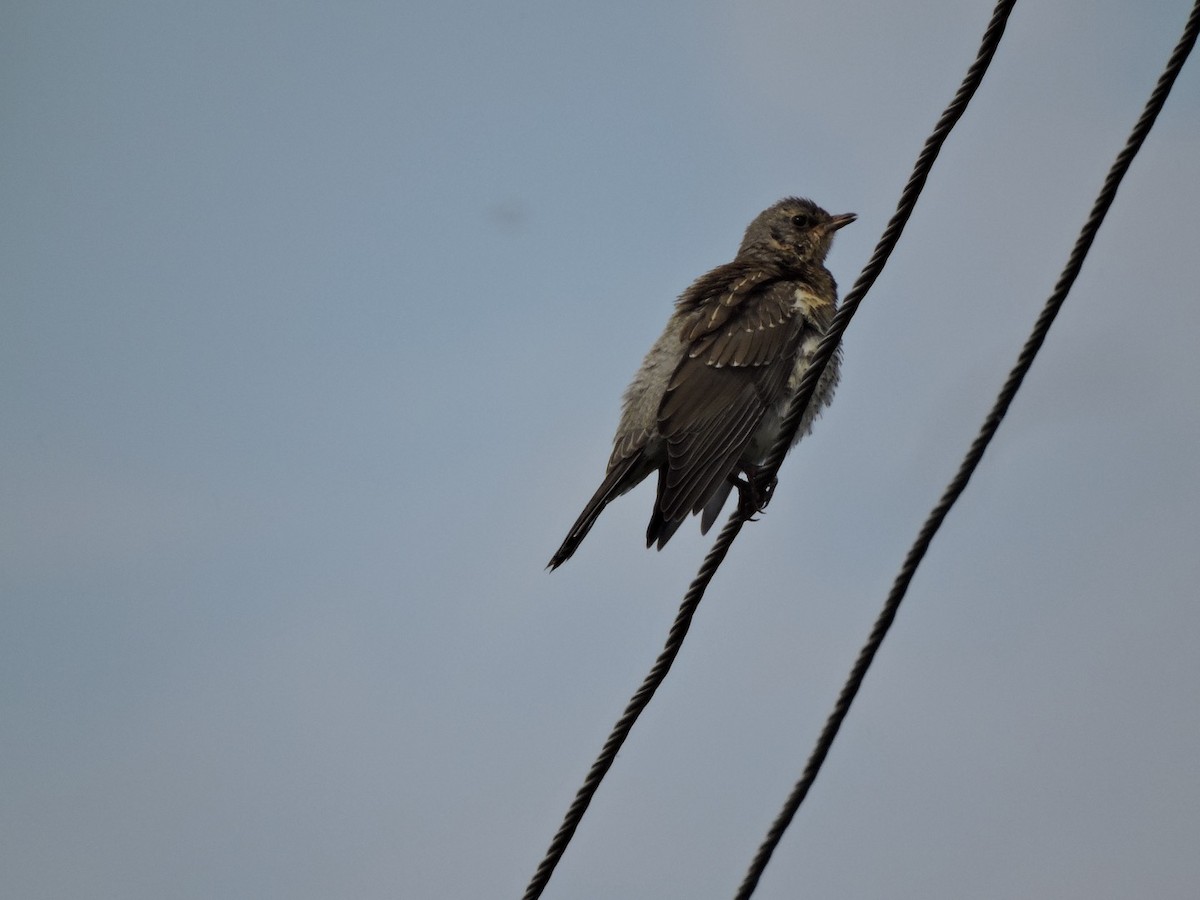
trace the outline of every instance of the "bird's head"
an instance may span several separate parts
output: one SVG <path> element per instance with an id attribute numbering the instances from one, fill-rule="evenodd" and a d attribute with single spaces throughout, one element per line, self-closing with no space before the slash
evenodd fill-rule
<path id="1" fill-rule="evenodd" d="M 739 250 L 739 255 L 764 251 L 773 255 L 782 254 L 787 257 L 794 257 L 803 262 L 820 265 L 830 250 L 836 231 L 856 220 L 856 214 L 831 215 L 810 200 L 792 197 L 780 201 L 759 214 L 748 227 Z"/>

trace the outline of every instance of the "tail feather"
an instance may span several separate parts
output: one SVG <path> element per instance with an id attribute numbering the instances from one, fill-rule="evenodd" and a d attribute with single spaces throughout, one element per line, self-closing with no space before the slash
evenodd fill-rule
<path id="1" fill-rule="evenodd" d="M 551 572 L 572 556 L 608 503 L 617 497 L 631 489 L 645 477 L 648 471 L 639 471 L 642 461 L 641 453 L 637 453 L 623 460 L 608 472 L 603 482 L 586 505 L 561 545 L 546 566 Z"/>

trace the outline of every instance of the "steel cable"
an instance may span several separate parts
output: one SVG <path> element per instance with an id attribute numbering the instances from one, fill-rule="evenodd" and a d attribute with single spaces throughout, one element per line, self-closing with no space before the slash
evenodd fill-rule
<path id="1" fill-rule="evenodd" d="M 1016 0 L 999 0 L 982 38 L 979 52 L 951 103 L 946 108 L 920 154 L 895 212 L 866 267 L 840 307 L 826 338 L 822 341 L 784 421 L 782 433 L 764 467 L 773 476 L 777 472 L 819 378 L 859 304 L 884 267 L 907 222 L 944 141 L 965 110 L 978 87 L 1002 37 L 1004 28 Z M 701 598 L 746 520 L 740 512 L 734 512 L 719 535 L 684 597 L 661 653 L 618 720 L 582 784 L 524 894 L 523 900 L 539 899 L 603 779 L 632 728 L 669 671 L 679 652 Z"/>
<path id="2" fill-rule="evenodd" d="M 1021 385 L 1076 278 L 1123 179 L 1162 108 L 1178 74 L 1196 42 L 1200 26 L 1200 0 L 1196 1 L 1179 41 L 1127 141 L 1112 166 L 1064 268 L 983 425 L 937 505 L 931 511 L 907 555 L 869 637 L 861 651 L 810 756 L 804 770 L 756 854 L 734 899 L 743 900 L 750 898 L 774 850 L 814 782 L 875 655 L 887 633 L 919 565 L 946 516 L 967 485 Z"/>

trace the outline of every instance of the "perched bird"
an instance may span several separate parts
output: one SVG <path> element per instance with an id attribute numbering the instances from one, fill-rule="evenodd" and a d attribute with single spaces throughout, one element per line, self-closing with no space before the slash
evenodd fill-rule
<path id="1" fill-rule="evenodd" d="M 605 478 L 548 564 L 551 571 L 570 557 L 608 503 L 633 488 L 654 471 L 658 473 L 657 496 L 645 539 L 661 549 L 688 515 L 703 512 L 701 529 L 707 533 L 735 484 L 746 516 L 763 509 L 774 485 L 762 483 L 759 470 L 776 439 L 789 402 L 837 309 L 837 283 L 823 264 L 837 230 L 855 221 L 855 214 L 831 215 L 807 199 L 785 198 L 759 214 L 748 227 L 735 259 L 698 278 L 679 298 L 665 330 L 651 348 L 624 395 L 623 410 Z M 797 431 L 796 440 L 808 432 L 817 413 L 829 401 L 838 378 L 839 349 L 824 372 Z"/>

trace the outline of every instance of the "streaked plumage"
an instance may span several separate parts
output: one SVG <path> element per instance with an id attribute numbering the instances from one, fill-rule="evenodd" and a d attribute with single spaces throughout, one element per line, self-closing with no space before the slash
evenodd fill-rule
<path id="1" fill-rule="evenodd" d="M 836 230 L 855 220 L 853 214 L 832 216 L 808 200 L 788 197 L 764 211 L 749 225 L 735 259 L 700 277 L 681 295 L 664 332 L 649 351 L 624 396 L 623 410 L 605 478 L 547 567 L 554 569 L 572 555 L 607 503 L 636 486 L 651 473 L 658 472 L 658 491 L 646 543 L 663 547 L 689 514 L 703 512 L 702 529 L 705 533 L 719 515 L 739 472 L 750 477 L 770 450 L 789 401 L 837 308 L 836 282 L 823 264 Z M 824 372 L 796 435 L 807 434 L 818 411 L 829 402 L 838 376 L 840 349 Z"/>

